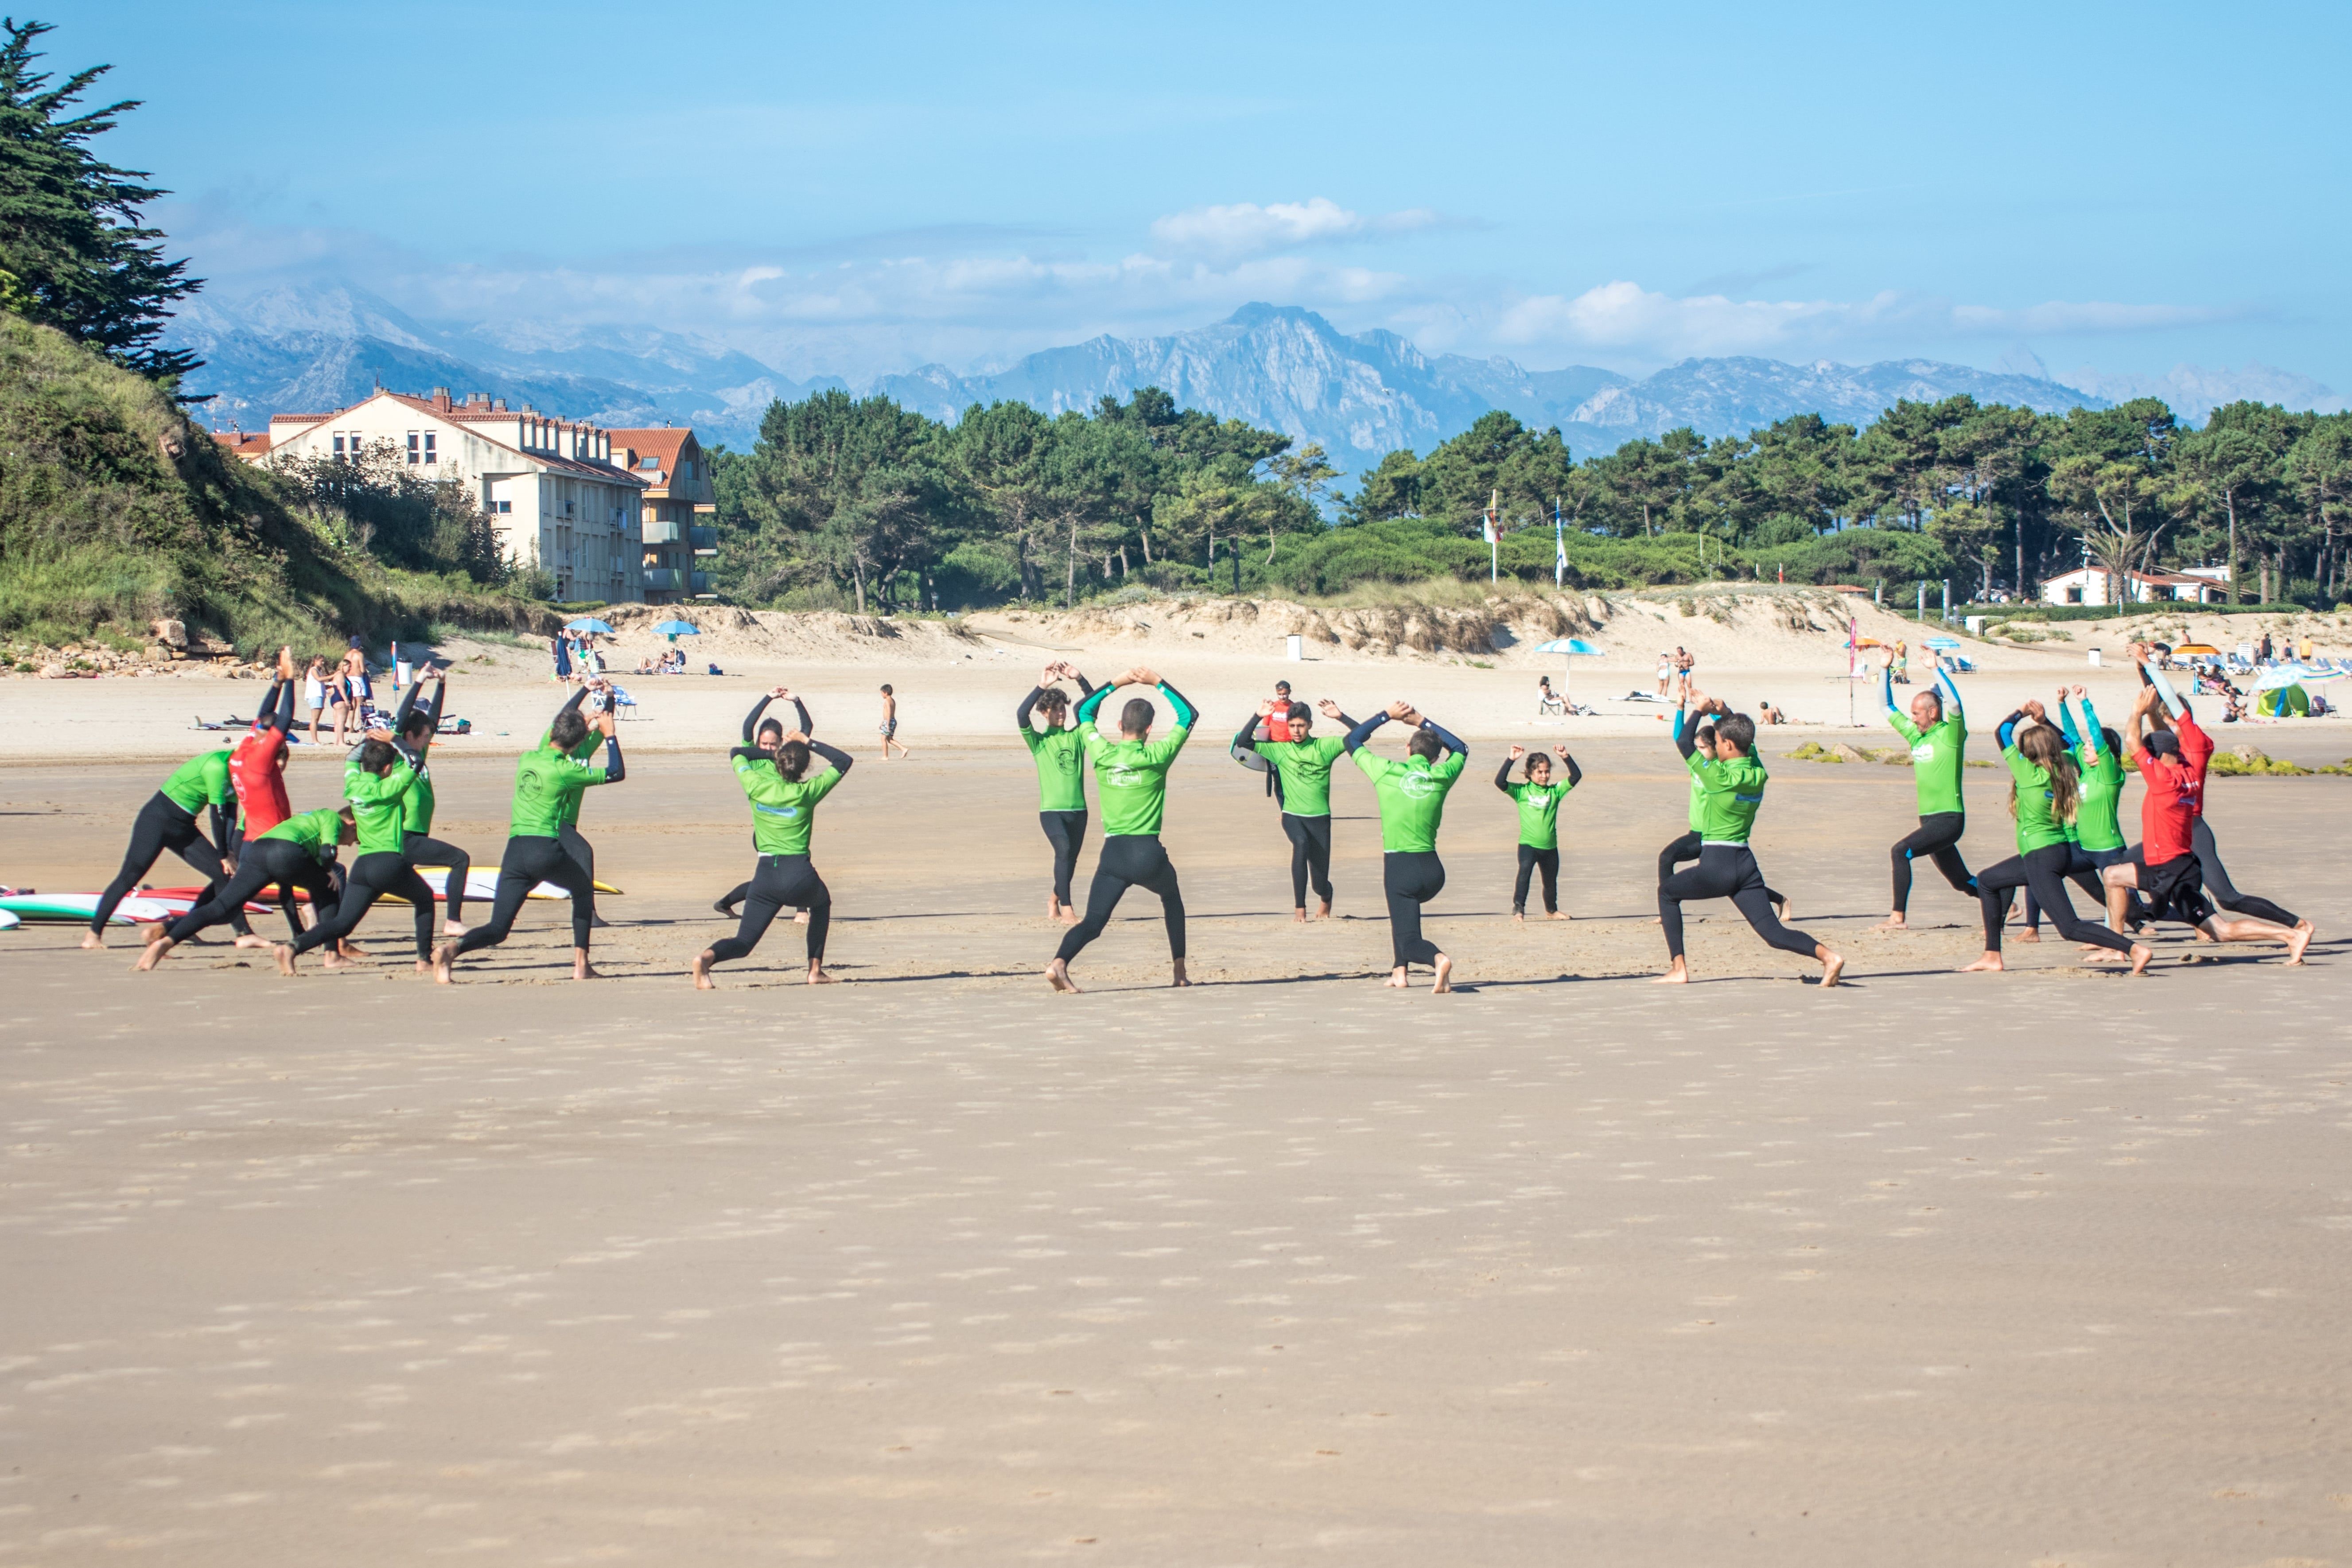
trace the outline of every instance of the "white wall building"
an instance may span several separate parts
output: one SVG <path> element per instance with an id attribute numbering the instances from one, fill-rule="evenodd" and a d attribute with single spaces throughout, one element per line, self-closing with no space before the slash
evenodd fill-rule
<path id="1" fill-rule="evenodd" d="M 2192 567 L 2178 573 L 2147 573 L 2127 570 L 2125 579 L 2129 603 L 2173 602 L 2216 603 L 2227 599 L 2227 567 Z M 2088 565 L 2047 578 L 2042 584 L 2042 601 L 2055 605 L 2084 604 L 2100 605 L 2113 602 L 2107 570 L 2099 566 Z"/>
<path id="2" fill-rule="evenodd" d="M 444 388 L 426 398 L 380 391 L 360 404 L 325 415 L 274 415 L 265 451 L 238 446 L 239 455 L 271 463 L 291 458 L 353 458 L 379 450 L 382 443 L 423 478 L 461 480 L 493 518 L 506 555 L 522 566 L 542 566 L 556 577 L 558 599 L 640 603 L 645 597 L 640 500 L 646 485 L 613 451 L 609 433 L 589 423 L 568 421 L 477 394 L 457 403 Z"/>

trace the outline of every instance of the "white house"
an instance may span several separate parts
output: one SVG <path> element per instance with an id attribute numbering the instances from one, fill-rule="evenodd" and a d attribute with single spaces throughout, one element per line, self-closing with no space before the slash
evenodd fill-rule
<path id="1" fill-rule="evenodd" d="M 237 453 L 272 464 L 289 459 L 352 458 L 387 448 L 424 477 L 464 481 L 496 523 L 505 554 L 521 565 L 543 567 L 555 576 L 558 599 L 640 603 L 645 597 L 640 501 L 646 486 L 613 450 L 610 433 L 586 422 L 569 421 L 478 394 L 455 402 L 444 387 L 425 398 L 379 390 L 359 405 L 325 414 L 273 415 L 265 449 L 240 443 Z"/>
<path id="2" fill-rule="evenodd" d="M 2227 599 L 2227 567 L 2196 567 L 2175 573 L 2127 571 L 2124 578 L 2130 603 L 2172 602 L 2215 603 Z M 2105 604 L 2113 602 L 2108 574 L 2104 567 L 2088 565 L 2047 578 L 2042 584 L 2042 601 L 2055 605 Z"/>

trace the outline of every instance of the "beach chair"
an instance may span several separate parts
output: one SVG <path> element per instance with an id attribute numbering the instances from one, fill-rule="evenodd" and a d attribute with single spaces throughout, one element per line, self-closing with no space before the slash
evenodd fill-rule
<path id="1" fill-rule="evenodd" d="M 1977 673 L 1978 668 L 1972 659 L 1964 655 L 1956 653 L 1948 656 L 1949 668 L 1958 672 Z"/>
<path id="2" fill-rule="evenodd" d="M 637 705 L 636 700 L 625 689 L 616 685 L 610 685 L 609 689 L 609 700 L 614 710 L 616 722 L 628 719 Z"/>

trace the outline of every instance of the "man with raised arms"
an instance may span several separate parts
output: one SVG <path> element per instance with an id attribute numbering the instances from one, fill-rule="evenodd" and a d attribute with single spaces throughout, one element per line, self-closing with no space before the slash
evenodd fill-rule
<path id="1" fill-rule="evenodd" d="M 1964 787 L 1965 750 L 1968 734 L 1964 706 L 1948 672 L 1938 662 L 1935 689 L 1913 696 L 1908 718 L 1896 708 L 1892 689 L 1895 652 L 1882 649 L 1882 701 L 1885 721 L 1910 746 L 1917 799 L 1918 828 L 1892 846 L 1893 895 L 1890 917 L 1875 930 L 1905 930 L 1914 858 L 1927 856 L 1955 890 L 1975 898 L 1978 889 L 1957 847 L 1966 828 Z"/>
<path id="2" fill-rule="evenodd" d="M 1139 885 L 1160 897 L 1172 964 L 1171 986 L 1188 986 L 1184 909 L 1178 879 L 1159 837 L 1163 821 L 1167 772 L 1184 745 L 1199 715 L 1191 703 L 1153 671 L 1139 668 L 1094 690 L 1078 705 L 1077 717 L 1084 754 L 1094 769 L 1106 834 L 1083 921 L 1067 931 L 1045 975 L 1055 990 L 1072 994 L 1078 990 L 1068 973 L 1069 963 L 1102 932 L 1128 888 Z M 1154 742 L 1149 736 L 1157 713 L 1151 702 L 1141 697 L 1129 698 L 1122 709 L 1118 741 L 1104 739 L 1096 718 L 1110 691 L 1129 685 L 1154 686 L 1175 710 L 1177 722 L 1165 738 Z"/>

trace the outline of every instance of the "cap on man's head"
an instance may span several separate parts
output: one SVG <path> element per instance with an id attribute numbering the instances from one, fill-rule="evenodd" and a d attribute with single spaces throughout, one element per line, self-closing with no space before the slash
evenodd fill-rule
<path id="1" fill-rule="evenodd" d="M 2179 748 L 2179 737 L 2169 730 L 2157 730 L 2147 737 L 2147 747 L 2151 752 L 2160 757 L 2168 757 L 2176 754 Z"/>

